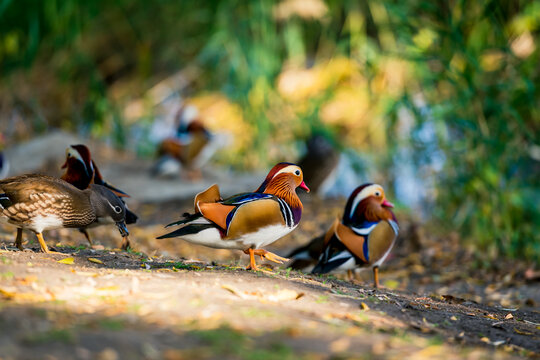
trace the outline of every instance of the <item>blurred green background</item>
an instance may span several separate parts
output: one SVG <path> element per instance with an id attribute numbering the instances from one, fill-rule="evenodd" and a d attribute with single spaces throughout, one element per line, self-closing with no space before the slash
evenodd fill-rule
<path id="1" fill-rule="evenodd" d="M 430 189 L 425 189 L 433 203 L 423 220 L 437 221 L 447 231 L 458 231 L 464 244 L 472 244 L 489 259 L 500 257 L 518 257 L 537 262 L 540 258 L 540 138 L 540 63 L 539 59 L 540 1 L 357 0 L 353 1 L 294 0 L 274 1 L 78 0 L 0 0 L 0 131 L 9 134 L 8 145 L 57 127 L 89 137 L 105 139 L 120 148 L 132 146 L 142 156 L 150 156 L 153 148 L 143 136 L 134 141 L 134 129 L 149 129 L 156 113 L 156 104 L 175 90 L 195 104 L 213 129 L 223 128 L 234 135 L 234 141 L 216 160 L 242 169 L 265 168 L 276 161 L 299 157 L 304 141 L 313 134 L 323 134 L 340 150 L 371 156 L 370 165 L 383 174 L 387 185 L 400 179 L 399 162 L 413 163 L 416 175 L 431 178 Z M 177 82 L 184 78 L 190 86 L 171 90 L 166 85 Z M 15 130 L 6 131 L 13 122 L 19 124 Z"/>

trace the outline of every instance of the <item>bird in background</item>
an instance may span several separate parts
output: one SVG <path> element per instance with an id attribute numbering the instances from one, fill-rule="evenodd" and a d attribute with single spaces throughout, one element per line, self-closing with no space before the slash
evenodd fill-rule
<path id="1" fill-rule="evenodd" d="M 14 246 L 23 251 L 22 240 L 22 230 L 27 229 L 36 233 L 42 252 L 50 252 L 41 232 L 48 230 L 62 228 L 85 228 L 105 224 L 116 224 L 123 238 L 127 239 L 129 234 L 125 224 L 125 207 L 122 201 L 111 191 L 104 186 L 92 184 L 88 189 L 80 190 L 63 180 L 43 175 L 32 174 L 13 177 L 0 181 L 0 222 L 17 226 L 17 234 Z"/>
<path id="2" fill-rule="evenodd" d="M 92 160 L 90 150 L 84 145 L 70 145 L 66 150 L 66 160 L 62 167 L 65 171 L 61 178 L 81 190 L 87 189 L 91 184 L 95 184 L 103 186 L 107 188 L 120 198 L 126 208 L 126 224 L 132 224 L 136 223 L 138 216 L 128 209 L 122 198 L 129 197 L 125 192 L 105 182 L 95 162 Z M 85 227 L 78 230 L 80 230 L 85 236 L 92 247 L 92 241 Z M 123 241 L 121 248 L 126 250 L 130 245 L 129 241 Z"/>
<path id="3" fill-rule="evenodd" d="M 294 268 L 304 267 L 319 260 L 311 272 L 315 273 L 324 273 L 346 271 L 350 274 L 355 268 L 369 267 L 373 269 L 375 287 L 379 288 L 379 281 L 378 270 L 392 249 L 398 234 L 398 224 L 394 214 L 390 209 L 395 206 L 387 200 L 382 186 L 369 183 L 360 186 L 353 191 L 346 204 L 342 220 L 336 219 L 327 232 L 322 236 L 315 238 L 309 244 L 294 251 L 290 256 L 294 258 L 294 262 L 290 265 Z"/>
<path id="4" fill-rule="evenodd" d="M 180 163 L 189 179 L 198 179 L 202 178 L 201 168 L 212 156 L 218 149 L 224 145 L 225 139 L 217 134 L 211 133 L 205 126 L 197 110 L 194 106 L 184 105 L 179 108 L 176 117 L 177 127 L 175 135 L 165 139 L 159 144 L 157 152 L 158 160 L 151 170 L 154 175 L 166 175 L 172 171 L 167 169 L 169 160 L 174 159 L 177 163 Z"/>
<path id="5" fill-rule="evenodd" d="M 274 242 L 294 230 L 300 222 L 303 206 L 296 192 L 296 188 L 300 187 L 309 193 L 309 189 L 304 182 L 301 168 L 294 164 L 288 163 L 279 163 L 272 168 L 263 182 L 255 192 L 242 193 L 223 200 L 221 196 L 217 185 L 213 185 L 206 190 L 196 195 L 194 202 L 195 211 L 193 214 L 185 213 L 183 219 L 165 226 L 167 227 L 183 225 L 178 229 L 157 238 L 160 239 L 177 237 L 190 242 L 214 248 L 241 250 L 250 255 L 250 264 L 247 269 L 258 270 L 255 260 L 256 255 L 273 262 L 282 263 L 287 259 L 267 251 L 262 248 Z"/>
<path id="6" fill-rule="evenodd" d="M 310 184 L 310 188 L 313 192 L 318 193 L 329 185 L 337 174 L 337 170 L 340 159 L 340 154 L 330 140 L 321 134 L 314 134 L 305 142 L 306 148 L 305 153 L 297 164 L 303 169 L 306 181 Z"/>
<path id="7" fill-rule="evenodd" d="M 3 151 L 5 143 L 5 141 L 2 133 L 0 133 L 0 179 L 6 178 L 9 172 L 10 165 L 8 160 L 5 156 L 4 152 Z"/>

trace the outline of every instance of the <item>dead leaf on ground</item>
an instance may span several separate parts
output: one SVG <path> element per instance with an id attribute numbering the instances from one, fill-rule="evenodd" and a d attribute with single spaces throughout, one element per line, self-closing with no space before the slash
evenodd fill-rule
<path id="1" fill-rule="evenodd" d="M 283 289 L 273 293 L 265 294 L 259 291 L 251 292 L 241 291 L 230 285 L 224 284 L 222 288 L 243 299 L 251 299 L 255 298 L 261 301 L 278 302 L 290 300 L 295 300 L 300 298 L 304 296 L 304 293 L 300 292 L 300 293 L 293 290 L 287 289 Z"/>
<path id="2" fill-rule="evenodd" d="M 18 292 L 13 288 L 0 288 L 0 295 L 8 300 L 25 301 L 36 302 L 49 301 L 54 299 L 53 295 L 47 297 L 40 295 L 32 293 L 22 293 Z"/>
<path id="3" fill-rule="evenodd" d="M 16 278 L 16 281 L 21 285 L 30 285 L 38 280 L 36 276 L 27 276 L 23 278 Z"/>
<path id="4" fill-rule="evenodd" d="M 74 259 L 73 257 L 69 257 L 61 260 L 56 261 L 59 263 L 70 265 L 72 265 L 74 263 Z"/>
<path id="5" fill-rule="evenodd" d="M 98 264 L 102 264 L 104 263 L 100 260 L 96 258 L 88 258 L 88 261 Z"/>
<path id="6" fill-rule="evenodd" d="M 532 332 L 521 330 L 517 328 L 514 328 L 514 332 L 521 335 L 531 336 L 535 335 Z"/>

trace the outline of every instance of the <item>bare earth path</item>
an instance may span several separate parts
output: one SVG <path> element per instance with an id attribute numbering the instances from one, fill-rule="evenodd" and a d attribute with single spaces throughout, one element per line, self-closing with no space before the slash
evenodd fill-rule
<path id="1" fill-rule="evenodd" d="M 182 359 L 186 358 L 275 359 L 323 359 L 333 355 L 337 358 L 498 358 L 538 354 L 540 347 L 538 326 L 540 314 L 529 311 L 499 309 L 452 297 L 420 296 L 400 291 L 378 290 L 330 278 L 321 278 L 284 270 L 253 273 L 237 268 L 210 265 L 202 263 L 153 260 L 141 255 L 117 251 L 59 248 L 64 255 L 4 250 L 0 253 L 0 333 L 0 352 L 3 359 L 53 358 L 102 359 Z"/>

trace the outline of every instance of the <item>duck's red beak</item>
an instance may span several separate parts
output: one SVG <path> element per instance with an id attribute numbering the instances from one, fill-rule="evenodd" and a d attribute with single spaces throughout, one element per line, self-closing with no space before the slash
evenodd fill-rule
<path id="1" fill-rule="evenodd" d="M 67 158 L 65 162 L 61 167 L 62 169 L 66 168 L 68 165 L 68 161 Z"/>
<path id="2" fill-rule="evenodd" d="M 303 180 L 299 186 L 301 188 L 305 190 L 305 191 L 309 193 L 310 191 L 310 190 L 307 186 Z"/>
<path id="3" fill-rule="evenodd" d="M 385 199 L 382 204 L 382 206 L 392 208 L 394 208 L 394 204 Z"/>

